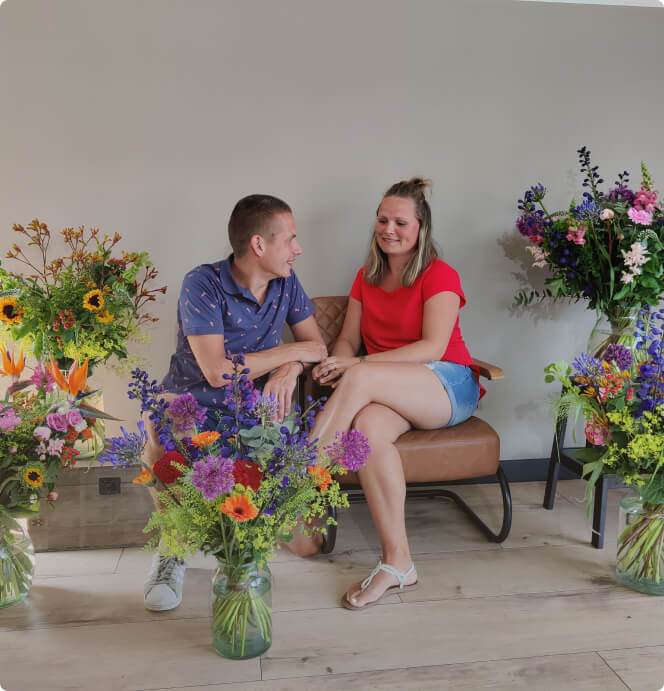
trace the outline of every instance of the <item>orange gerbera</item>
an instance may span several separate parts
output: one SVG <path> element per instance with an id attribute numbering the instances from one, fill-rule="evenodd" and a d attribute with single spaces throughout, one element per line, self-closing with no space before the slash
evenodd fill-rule
<path id="1" fill-rule="evenodd" d="M 19 377 L 25 366 L 25 362 L 23 350 L 21 349 L 19 354 L 15 359 L 14 354 L 14 347 L 12 346 L 11 352 L 4 346 L 0 346 L 3 366 L 0 370 L 0 373 L 7 376 Z"/>
<path id="2" fill-rule="evenodd" d="M 147 470 L 143 470 L 139 475 L 132 480 L 132 483 L 139 484 L 143 485 L 148 484 L 153 481 L 153 477 L 151 473 Z"/>
<path id="3" fill-rule="evenodd" d="M 318 488 L 324 491 L 328 488 L 332 481 L 332 477 L 327 469 L 320 466 L 308 466 L 307 471 L 310 476 L 316 481 Z"/>
<path id="4" fill-rule="evenodd" d="M 211 445 L 219 439 L 221 435 L 215 431 L 203 431 L 196 435 L 192 439 L 192 444 L 198 448 L 204 448 Z"/>
<path id="5" fill-rule="evenodd" d="M 85 388 L 87 378 L 89 358 L 79 367 L 77 360 L 73 363 L 66 378 L 62 373 L 52 356 L 50 356 L 50 363 L 47 367 L 58 387 L 62 390 L 69 393 L 74 397 Z"/>
<path id="6" fill-rule="evenodd" d="M 230 516 L 237 521 L 241 522 L 254 519 L 258 514 L 258 509 L 246 495 L 239 495 L 229 496 L 220 507 L 221 512 Z"/>

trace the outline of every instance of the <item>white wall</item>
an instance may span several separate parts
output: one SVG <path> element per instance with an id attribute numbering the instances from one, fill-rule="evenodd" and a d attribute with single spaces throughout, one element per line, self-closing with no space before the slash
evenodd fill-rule
<path id="1" fill-rule="evenodd" d="M 562 305 L 521 313 L 510 308 L 526 246 L 514 229 L 516 201 L 526 187 L 540 181 L 550 188 L 550 207 L 564 206 L 580 188 L 575 149 L 588 145 L 608 182 L 626 167 L 636 175 L 640 160 L 645 158 L 660 189 L 664 191 L 663 93 L 662 84 L 664 13 L 660 9 L 545 4 L 501 1 L 282 0 L 278 2 L 217 0 L 8 0 L 0 9 L 0 226 L 3 247 L 12 241 L 11 224 L 39 217 L 53 229 L 84 224 L 123 234 L 127 249 L 148 249 L 170 291 L 155 309 L 161 318 L 148 349 L 153 375 L 163 376 L 174 342 L 176 301 L 182 276 L 191 266 L 226 254 L 226 220 L 235 201 L 246 193 L 265 192 L 284 197 L 293 206 L 305 251 L 296 268 L 310 295 L 346 293 L 365 252 L 375 208 L 386 186 L 413 173 L 432 177 L 435 233 L 447 260 L 460 271 L 469 304 L 462 314 L 462 330 L 473 354 L 504 366 L 506 379 L 491 385 L 480 412 L 501 434 L 504 459 L 546 457 L 550 448 L 551 424 L 542 368 L 552 360 L 572 357 L 585 343 L 594 319 L 581 305 Z M 102 374 L 107 408 L 131 419 L 123 380 Z"/>

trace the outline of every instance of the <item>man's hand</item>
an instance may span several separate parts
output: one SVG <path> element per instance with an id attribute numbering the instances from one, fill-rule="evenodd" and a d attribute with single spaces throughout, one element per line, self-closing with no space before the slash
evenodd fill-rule
<path id="1" fill-rule="evenodd" d="M 323 343 L 316 341 L 298 341 L 291 344 L 293 349 L 296 354 L 293 360 L 298 360 L 304 363 L 317 363 L 326 358 L 327 356 L 327 347 Z"/>
<path id="2" fill-rule="evenodd" d="M 264 395 L 274 395 L 278 408 L 276 419 L 279 423 L 290 413 L 292 396 L 297 382 L 298 377 L 302 371 L 302 365 L 298 362 L 291 362 L 283 365 L 276 369 L 265 385 L 263 391 Z"/>

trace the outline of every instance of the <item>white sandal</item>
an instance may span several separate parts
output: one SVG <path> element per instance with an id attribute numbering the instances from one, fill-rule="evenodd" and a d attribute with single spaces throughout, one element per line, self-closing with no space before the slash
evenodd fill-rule
<path id="1" fill-rule="evenodd" d="M 368 577 L 361 582 L 360 587 L 360 592 L 364 592 L 369 586 L 377 574 L 381 571 L 383 571 L 397 578 L 398 584 L 387 588 L 377 599 L 360 606 L 353 604 L 354 596 L 350 601 L 347 593 L 343 596 L 342 603 L 345 608 L 353 610 L 364 609 L 372 606 L 376 604 L 385 597 L 392 594 L 414 590 L 418 587 L 418 580 L 411 584 L 406 585 L 406 581 L 415 571 L 414 562 L 406 572 L 399 571 L 391 565 L 382 563 L 380 559 L 377 565 Z"/>

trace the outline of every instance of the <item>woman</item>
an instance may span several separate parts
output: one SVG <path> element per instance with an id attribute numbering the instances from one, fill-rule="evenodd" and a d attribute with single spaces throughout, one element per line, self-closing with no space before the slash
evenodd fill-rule
<path id="1" fill-rule="evenodd" d="M 316 366 L 312 372 L 318 382 L 336 388 L 316 422 L 313 433 L 323 447 L 332 442 L 336 433 L 355 428 L 367 437 L 372 451 L 359 476 L 382 546 L 382 559 L 368 578 L 349 587 L 342 603 L 351 610 L 373 605 L 388 594 L 416 588 L 418 578 L 411 559 L 405 525 L 405 480 L 401 459 L 393 442 L 410 428 L 431 429 L 457 424 L 471 416 L 481 395 L 477 372 L 471 369 L 472 360 L 459 331 L 458 314 L 465 301 L 457 271 L 439 259 L 432 240 L 431 211 L 424 194 L 431 183 L 418 177 L 391 185 L 380 203 L 366 263 L 355 277 L 342 330 L 331 355 Z M 363 341 L 368 354 L 358 356 Z"/>

